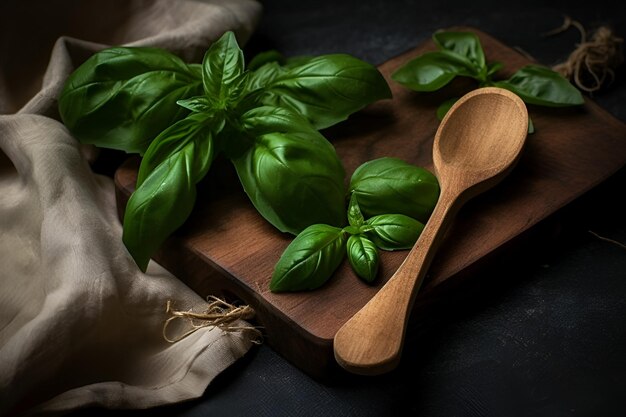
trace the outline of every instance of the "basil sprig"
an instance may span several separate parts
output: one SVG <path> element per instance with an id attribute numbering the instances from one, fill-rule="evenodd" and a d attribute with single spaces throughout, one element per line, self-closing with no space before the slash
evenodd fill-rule
<path id="1" fill-rule="evenodd" d="M 407 163 L 397 158 L 385 157 L 363 163 L 354 171 L 349 186 L 349 192 L 357 195 L 360 207 L 364 214 L 368 217 L 388 213 L 399 213 L 426 222 L 434 207 L 432 202 L 437 200 L 439 192 L 439 185 L 435 176 L 427 170 Z"/>
<path id="2" fill-rule="evenodd" d="M 161 49 L 120 47 L 106 49 L 93 55 L 70 76 L 59 99 L 59 110 L 63 121 L 76 138 L 82 142 L 143 155 L 136 188 L 128 203 L 124 219 L 124 243 L 140 268 L 145 269 L 150 257 L 168 236 L 185 222 L 192 210 L 196 199 L 196 184 L 207 174 L 213 160 L 220 154 L 231 159 L 245 191 L 260 214 L 281 231 L 298 234 L 309 225 L 323 223 L 337 228 L 345 225 L 344 188 L 344 170 L 334 148 L 317 130 L 335 124 L 374 101 L 392 96 L 387 83 L 375 67 L 350 56 L 341 54 L 287 59 L 273 51 L 258 55 L 246 69 L 243 54 L 232 32 L 227 32 L 208 49 L 201 64 L 187 64 L 174 55 Z"/>
<path id="3" fill-rule="evenodd" d="M 439 186 L 435 177 L 428 171 L 395 158 L 381 158 L 361 165 L 353 174 L 349 191 L 349 206 L 344 212 L 350 224 L 342 228 L 319 224 L 309 226 L 292 241 L 283 253 L 275 267 L 270 284 L 270 290 L 274 292 L 309 290 L 320 287 L 329 279 L 346 256 L 357 276 L 369 283 L 375 280 L 379 267 L 379 249 L 391 251 L 409 249 L 414 245 L 437 201 L 439 194 Z M 404 211 L 420 215 L 421 221 L 400 212 Z M 415 211 L 411 204 L 417 201 L 421 207 Z M 389 212 L 380 214 L 381 209 Z M 362 205 L 361 197 L 367 203 Z M 378 213 L 370 218 L 371 213 Z"/>
<path id="4" fill-rule="evenodd" d="M 433 40 L 440 50 L 425 53 L 409 61 L 392 74 L 392 79 L 410 89 L 420 92 L 430 92 L 440 89 L 459 76 L 474 78 L 482 86 L 496 86 L 512 91 L 529 104 L 551 107 L 564 107 L 584 104 L 584 100 L 580 92 L 561 75 L 545 67 L 533 64 L 525 66 L 513 74 L 509 79 L 497 81 L 493 79 L 494 74 L 504 66 L 498 62 L 488 63 L 477 35 L 470 32 L 438 32 L 433 35 Z M 436 111 L 440 121 L 458 98 L 453 98 L 443 102 Z M 533 132 L 534 128 L 529 118 L 529 133 Z"/>

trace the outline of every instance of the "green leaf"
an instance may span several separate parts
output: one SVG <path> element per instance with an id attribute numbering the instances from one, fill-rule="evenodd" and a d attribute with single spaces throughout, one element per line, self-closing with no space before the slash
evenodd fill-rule
<path id="1" fill-rule="evenodd" d="M 70 75 L 59 98 L 59 112 L 64 123 L 70 131 L 80 142 L 92 144 L 102 147 L 123 150 L 127 152 L 143 154 L 153 139 L 166 128 L 187 115 L 189 110 L 177 105 L 177 101 L 199 95 L 203 92 L 199 65 L 187 65 L 176 56 L 161 49 L 147 48 L 116 47 L 103 50 L 93 55 Z"/>
<path id="2" fill-rule="evenodd" d="M 522 100 L 529 104 L 552 107 L 563 107 L 583 104 L 584 100 L 579 90 L 558 73 L 547 68 L 536 65 L 527 65 L 519 70 L 508 80 L 495 82 L 496 86 L 510 90 L 522 98 Z"/>
<path id="3" fill-rule="evenodd" d="M 268 50 L 270 51 L 265 51 L 258 54 L 250 60 L 246 68 L 251 71 L 255 71 L 268 64 L 273 63 L 280 65 L 284 64 L 286 61 L 285 57 L 279 52 L 275 50 Z"/>
<path id="4" fill-rule="evenodd" d="M 408 88 L 416 91 L 425 92 L 435 91 L 443 87 L 453 80 L 456 76 L 464 76 L 477 78 L 478 76 L 472 63 L 468 59 L 457 54 L 446 50 L 434 52 L 428 52 L 411 60 L 397 70 L 392 75 L 392 79 Z"/>
<path id="5" fill-rule="evenodd" d="M 224 122 L 218 119 L 212 119 L 211 115 L 192 113 L 186 118 L 174 124 L 159 135 L 152 143 L 142 158 L 138 174 L 136 187 L 139 188 L 154 170 L 171 156 L 179 152 L 188 145 L 190 141 L 196 141 L 196 159 L 191 162 L 195 165 L 191 168 L 191 172 L 203 172 L 205 165 L 209 164 L 214 152 L 213 138 L 223 128 Z"/>
<path id="6" fill-rule="evenodd" d="M 369 283 L 373 282 L 377 275 L 379 264 L 379 258 L 378 251 L 374 243 L 364 236 L 360 235 L 353 235 L 348 238 L 347 245 L 347 252 L 349 261 L 353 269 L 358 276 Z"/>
<path id="7" fill-rule="evenodd" d="M 270 62 L 250 72 L 249 90 L 253 92 L 258 96 L 260 94 L 265 91 L 259 91 L 269 85 L 280 75 L 285 71 L 279 64 L 278 62 Z"/>
<path id="8" fill-rule="evenodd" d="M 150 258 L 168 236 L 185 222 L 192 210 L 196 196 L 196 183 L 206 175 L 213 158 L 211 125 L 199 123 L 194 116 L 180 121 L 157 137 L 146 153 L 152 167 L 148 169 L 142 164 L 142 169 L 150 173 L 139 175 L 145 177 L 128 201 L 124 218 L 123 241 L 139 267 L 145 271 Z"/>
<path id="9" fill-rule="evenodd" d="M 422 223 L 410 217 L 399 214 L 382 214 L 384 215 L 375 216 L 367 220 L 366 224 L 373 226 L 373 230 L 367 233 L 367 234 L 379 248 L 386 250 L 399 250 L 412 248 L 422 231 L 424 227 Z"/>
<path id="10" fill-rule="evenodd" d="M 320 287 L 330 278 L 345 256 L 346 237 L 341 229 L 323 224 L 316 224 L 308 227 L 297 236 L 285 250 L 275 267 L 270 284 L 270 290 L 274 292 L 310 290 Z"/>
<path id="11" fill-rule="evenodd" d="M 343 54 L 334 54 L 296 60 L 291 62 L 265 86 L 265 93 L 261 100 L 266 105 L 289 108 L 304 116 L 318 129 L 325 128 L 344 120 L 351 114 L 377 100 L 391 97 L 391 93 L 385 80 L 374 66 L 351 56 Z"/>
<path id="12" fill-rule="evenodd" d="M 441 121 L 445 116 L 450 109 L 459 98 L 458 97 L 454 97 L 444 101 L 437 109 L 436 114 L 437 118 Z"/>
<path id="13" fill-rule="evenodd" d="M 334 148 L 327 140 L 300 117 L 284 109 L 267 107 L 263 107 L 249 112 L 242 117 L 242 124 L 250 137 L 250 145 L 241 155 L 232 159 L 245 191 L 260 214 L 281 231 L 296 234 L 312 224 L 321 223 L 341 227 L 345 222 L 344 189 L 344 170 Z"/>
<path id="14" fill-rule="evenodd" d="M 364 224 L 364 218 L 360 210 L 357 199 L 356 195 L 352 194 L 349 202 L 348 213 L 348 221 L 351 226 L 359 227 Z"/>
<path id="15" fill-rule="evenodd" d="M 180 106 L 189 110 L 193 112 L 211 112 L 212 108 L 210 101 L 204 96 L 196 96 L 198 97 L 193 97 L 189 99 L 182 100 L 178 100 L 176 103 Z"/>
<path id="16" fill-rule="evenodd" d="M 485 56 L 479 39 L 477 35 L 471 32 L 438 32 L 433 35 L 434 42 L 441 48 L 455 53 L 468 59 L 478 70 L 478 72 L 486 72 Z"/>
<path id="17" fill-rule="evenodd" d="M 351 225 L 349 225 L 345 227 L 344 226 L 343 231 L 346 233 L 350 235 L 354 235 L 361 234 L 362 232 L 360 227 Z"/>
<path id="18" fill-rule="evenodd" d="M 528 134 L 533 134 L 535 131 L 534 125 L 530 117 L 528 117 Z"/>
<path id="19" fill-rule="evenodd" d="M 487 76 L 489 77 L 493 75 L 498 72 L 498 71 L 504 67 L 503 63 L 496 61 L 495 61 L 487 65 Z"/>
<path id="20" fill-rule="evenodd" d="M 239 87 L 241 83 L 241 77 L 244 71 L 244 58 L 242 50 L 238 46 L 234 33 L 228 30 L 221 38 L 211 45 L 204 57 L 202 65 L 202 77 L 205 93 L 212 102 L 215 103 L 216 108 L 225 108 L 229 101 L 233 87 Z"/>
<path id="21" fill-rule="evenodd" d="M 307 119 L 291 110 L 285 108 L 269 106 L 261 106 L 244 113 L 239 120 L 239 124 L 244 131 L 255 136 L 276 132 L 310 132 L 313 128 Z"/>
<path id="22" fill-rule="evenodd" d="M 437 201 L 439 194 L 439 185 L 435 176 L 427 170 L 413 165 L 396 158 L 384 157 L 367 162 L 358 167 L 352 176 L 349 187 L 349 192 L 355 194 L 358 200 L 361 211 L 365 217 L 369 217 L 381 214 L 396 213 L 406 215 L 424 222 L 428 219 Z"/>

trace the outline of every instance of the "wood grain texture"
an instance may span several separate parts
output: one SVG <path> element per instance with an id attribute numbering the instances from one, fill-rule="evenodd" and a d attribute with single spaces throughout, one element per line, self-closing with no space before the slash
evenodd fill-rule
<path id="1" fill-rule="evenodd" d="M 271 294 L 268 289 L 273 267 L 292 238 L 278 232 L 257 213 L 243 192 L 229 161 L 217 160 L 206 180 L 199 185 L 197 205 L 189 221 L 165 243 L 155 258 L 201 295 L 213 294 L 242 300 L 256 309 L 259 324 L 265 327 L 266 342 L 287 359 L 311 375 L 323 377 L 336 368 L 332 346 L 334 336 L 340 327 L 367 303 L 396 270 L 407 255 L 408 251 L 382 252 L 378 280 L 371 286 L 354 276 L 347 262 L 341 265 L 329 282 L 318 290 L 303 293 Z M 439 290 L 467 276 L 533 226 L 607 178 L 626 163 L 626 126 L 588 100 L 581 108 L 551 109 L 528 106 L 537 132 L 530 137 L 517 167 L 504 181 L 489 192 L 470 201 L 456 219 L 432 263 L 413 309 L 418 309 L 429 302 Z M 349 176 L 363 162 L 383 156 L 397 157 L 414 164 L 432 169 L 432 143 L 439 123 L 435 114 L 436 107 L 447 97 L 462 95 L 476 86 L 464 80 L 453 83 L 440 92 L 421 94 L 406 90 L 388 78 L 393 71 L 413 57 L 437 47 L 430 41 L 383 64 L 379 68 L 389 81 L 394 98 L 373 104 L 342 123 L 323 132 L 335 146 Z M 473 30 L 481 39 L 488 61 L 502 61 L 506 68 L 497 75 L 504 78 L 531 61 L 482 32 L 467 28 L 453 28 L 457 30 Z M 131 159 L 115 173 L 120 214 L 135 184 L 138 160 Z"/>
<path id="2" fill-rule="evenodd" d="M 490 87 L 471 91 L 458 100 L 447 113 L 440 125 L 435 136 L 432 155 L 436 174 L 439 180 L 441 191 L 437 204 L 421 235 L 399 268 L 369 302 L 341 327 L 334 337 L 334 354 L 338 363 L 345 369 L 357 374 L 374 375 L 390 371 L 399 364 L 407 324 L 417 292 L 436 252 L 442 243 L 454 217 L 465 202 L 493 187 L 509 173 L 519 159 L 527 136 L 528 118 L 526 107 L 520 98 L 507 90 Z"/>

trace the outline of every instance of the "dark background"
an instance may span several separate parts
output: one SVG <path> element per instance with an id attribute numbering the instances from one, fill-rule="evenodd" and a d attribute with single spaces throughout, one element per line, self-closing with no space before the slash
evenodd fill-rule
<path id="1" fill-rule="evenodd" d="M 265 345 L 256 348 L 212 382 L 203 398 L 184 404 L 140 412 L 85 410 L 71 416 L 210 416 L 405 416 L 626 416 L 626 249 L 600 239 L 589 232 L 626 243 L 625 197 L 626 173 L 623 168 L 617 175 L 541 224 L 541 237 L 534 245 L 466 282 L 414 321 L 399 369 L 381 377 L 359 377 L 341 373 L 326 381 L 312 380 Z M 245 49 L 246 55 L 273 48 L 289 55 L 347 52 L 377 65 L 427 40 L 436 29 L 462 25 L 477 27 L 512 47 L 518 47 L 548 66 L 564 60 L 580 40 L 575 28 L 551 38 L 541 34 L 561 25 L 565 14 L 580 22 L 589 30 L 608 24 L 621 38 L 626 35 L 624 7 L 620 2 L 589 1 L 585 3 L 526 1 L 517 6 L 510 2 L 378 0 L 320 0 L 312 1 L 264 0 L 264 14 L 257 31 Z M 591 97 L 620 120 L 626 122 L 626 70 L 622 65 L 614 83 Z"/>

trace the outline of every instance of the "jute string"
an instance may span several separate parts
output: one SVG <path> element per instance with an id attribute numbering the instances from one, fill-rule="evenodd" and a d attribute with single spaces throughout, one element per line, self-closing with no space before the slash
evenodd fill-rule
<path id="1" fill-rule="evenodd" d="M 623 61 L 623 39 L 614 35 L 611 29 L 605 26 L 599 27 L 593 34 L 590 40 L 587 39 L 587 32 L 581 24 L 566 16 L 563 25 L 545 34 L 548 37 L 565 31 L 572 27 L 576 28 L 580 33 L 581 39 L 575 50 L 571 53 L 565 62 L 555 65 L 553 69 L 574 82 L 581 90 L 591 93 L 599 90 L 607 83 L 611 83 L 615 77 L 615 70 Z"/>
<path id="2" fill-rule="evenodd" d="M 202 312 L 184 311 L 174 309 L 170 300 L 167 301 L 166 308 L 166 312 L 169 316 L 164 323 L 163 328 L 163 336 L 166 341 L 173 343 L 181 340 L 202 328 L 209 327 L 215 327 L 228 332 L 243 332 L 251 334 L 252 343 L 259 344 L 262 342 L 262 334 L 258 328 L 250 325 L 239 325 L 235 323 L 241 320 L 247 320 L 251 319 L 255 316 L 255 312 L 253 308 L 247 305 L 241 306 L 236 306 L 218 298 L 213 296 L 209 296 L 207 308 Z M 172 322 L 178 320 L 183 320 L 187 325 L 187 330 L 181 333 L 172 337 L 168 336 L 168 329 Z"/>

